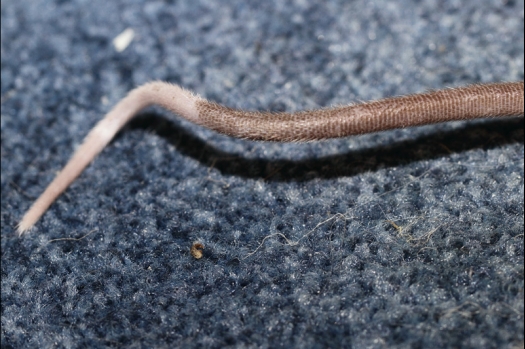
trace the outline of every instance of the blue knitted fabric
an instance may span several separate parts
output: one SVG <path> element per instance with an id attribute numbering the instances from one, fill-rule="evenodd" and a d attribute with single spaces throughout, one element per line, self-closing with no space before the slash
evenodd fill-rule
<path id="1" fill-rule="evenodd" d="M 14 228 L 25 211 L 63 166 L 92 126 L 131 88 L 152 80 L 169 80 L 226 106 L 254 110 L 295 111 L 481 82 L 515 81 L 524 79 L 524 1 L 367 1 L 264 1 L 254 0 L 208 1 L 5 0 L 1 10 L 1 305 L 1 348 L 432 348 L 512 348 L 524 346 L 524 249 L 524 130 L 522 118 L 449 123 L 304 144 L 263 143 L 229 138 L 191 124 L 160 108 L 147 108 L 123 130 L 45 214 L 30 234 L 17 238 Z M 117 51 L 112 40 L 129 27 L 136 35 L 125 51 Z M 196 260 L 188 251 L 195 240 L 205 244 L 203 259 Z"/>

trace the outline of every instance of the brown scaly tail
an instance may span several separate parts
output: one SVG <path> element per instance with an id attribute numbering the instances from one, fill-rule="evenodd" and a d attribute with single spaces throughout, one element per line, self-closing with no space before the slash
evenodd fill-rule
<path id="1" fill-rule="evenodd" d="M 32 228 L 33 226 L 55 200 L 80 174 L 83 170 L 111 140 L 120 129 L 143 108 L 152 105 L 159 105 L 192 122 L 231 136 L 255 140 L 286 142 L 320 140 L 374 132 L 391 129 L 416 126 L 442 122 L 492 117 L 519 116 L 524 114 L 524 82 L 481 84 L 384 99 L 335 108 L 289 113 L 252 112 L 228 108 L 208 101 L 178 86 L 164 82 L 153 82 L 141 86 L 133 90 L 123 99 L 93 128 L 70 160 L 23 217 L 17 229 L 20 235 Z"/>

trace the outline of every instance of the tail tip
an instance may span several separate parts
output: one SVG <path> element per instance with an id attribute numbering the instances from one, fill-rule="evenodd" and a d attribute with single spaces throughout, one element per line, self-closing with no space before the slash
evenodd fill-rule
<path id="1" fill-rule="evenodd" d="M 22 237 L 23 235 L 27 233 L 32 229 L 34 225 L 33 224 L 28 222 L 24 219 L 22 219 L 18 225 L 17 224 L 16 230 L 18 237 Z"/>

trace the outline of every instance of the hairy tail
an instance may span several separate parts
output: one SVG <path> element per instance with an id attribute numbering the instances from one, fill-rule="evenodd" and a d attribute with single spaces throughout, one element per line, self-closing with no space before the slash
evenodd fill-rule
<path id="1" fill-rule="evenodd" d="M 225 134 L 235 137 L 257 140 L 289 142 L 319 140 L 380 131 L 390 129 L 415 126 L 450 121 L 492 117 L 519 116 L 524 114 L 524 82 L 482 84 L 385 99 L 335 108 L 291 113 L 275 113 L 253 112 L 232 109 L 207 101 L 178 86 L 163 82 L 153 82 L 141 86 L 133 90 L 123 99 L 93 128 L 70 160 L 23 217 L 17 228 L 19 235 L 31 229 L 38 220 L 61 193 L 80 175 L 83 170 L 104 148 L 121 128 L 142 109 L 151 105 L 159 105 L 192 122 Z"/>

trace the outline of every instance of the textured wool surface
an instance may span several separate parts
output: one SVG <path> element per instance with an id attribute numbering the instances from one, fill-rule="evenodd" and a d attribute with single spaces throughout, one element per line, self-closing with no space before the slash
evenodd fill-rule
<path id="1" fill-rule="evenodd" d="M 252 110 L 294 111 L 480 82 L 515 81 L 524 79 L 524 1 L 226 1 L 76 1 L 10 0 L 1 2 L 1 249 L 1 344 L 2 348 L 208 347 L 319 348 L 333 347 L 362 348 L 514 348 L 523 346 L 524 314 L 523 290 L 524 170 L 523 119 L 485 120 L 428 126 L 307 144 L 281 144 L 237 140 L 194 126 L 159 108 L 151 108 L 127 126 L 47 212 L 29 235 L 18 238 L 14 232 L 19 219 L 68 159 L 92 126 L 131 88 L 152 80 L 171 81 L 224 105 Z M 128 48 L 117 52 L 112 40 L 129 27 L 136 33 Z M 196 260 L 189 252 L 195 240 L 205 245 L 203 258 Z"/>

